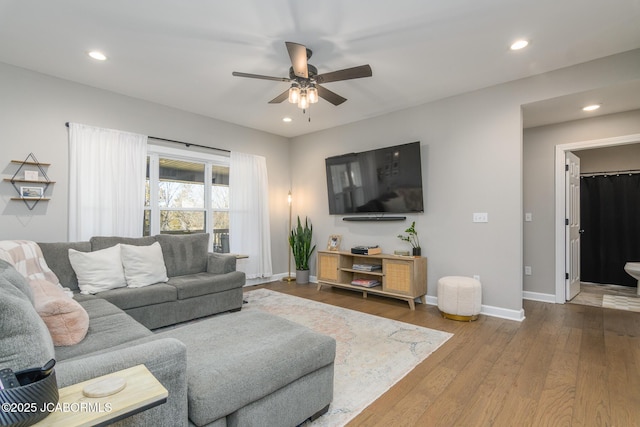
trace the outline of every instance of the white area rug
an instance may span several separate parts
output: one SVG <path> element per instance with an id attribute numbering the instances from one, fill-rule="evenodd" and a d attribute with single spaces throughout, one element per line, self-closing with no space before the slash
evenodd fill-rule
<path id="1" fill-rule="evenodd" d="M 265 289 L 259 289 L 245 293 L 245 299 L 249 303 L 243 306 L 243 310 L 262 310 L 282 317 L 306 326 L 318 332 L 334 337 L 337 342 L 337 351 L 335 363 L 334 398 L 328 413 L 309 425 L 313 427 L 328 426 L 343 426 L 379 397 L 452 336 L 452 334 L 367 314 L 301 298 Z"/>

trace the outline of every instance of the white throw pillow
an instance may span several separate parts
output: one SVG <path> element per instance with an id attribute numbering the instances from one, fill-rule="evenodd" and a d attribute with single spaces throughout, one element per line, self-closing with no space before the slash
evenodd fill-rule
<path id="1" fill-rule="evenodd" d="M 69 259 L 78 279 L 78 285 L 82 294 L 93 294 L 109 290 L 126 286 L 124 271 L 121 260 L 121 251 L 120 244 L 112 247 L 92 252 L 81 252 L 73 249 L 69 249 Z"/>
<path id="2" fill-rule="evenodd" d="M 148 246 L 140 246 L 121 244 L 121 258 L 124 270 L 126 280 L 128 288 L 137 288 L 168 281 L 167 272 L 164 261 L 162 250 L 159 242 L 156 242 Z"/>

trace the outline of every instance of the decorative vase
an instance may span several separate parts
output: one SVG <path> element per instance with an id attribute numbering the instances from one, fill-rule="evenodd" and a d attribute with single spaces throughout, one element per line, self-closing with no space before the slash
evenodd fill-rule
<path id="1" fill-rule="evenodd" d="M 419 247 L 414 247 L 413 250 L 413 256 L 419 257 L 420 255 L 421 257 L 421 248 Z"/>
<path id="2" fill-rule="evenodd" d="M 296 282 L 299 284 L 305 284 L 309 283 L 310 270 L 296 270 Z"/>

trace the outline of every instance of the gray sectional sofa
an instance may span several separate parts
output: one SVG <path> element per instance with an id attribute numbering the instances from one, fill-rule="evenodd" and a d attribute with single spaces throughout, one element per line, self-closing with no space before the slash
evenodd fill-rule
<path id="1" fill-rule="evenodd" d="M 79 292 L 77 277 L 69 260 L 68 249 L 84 252 L 98 251 L 114 246 L 118 243 L 141 246 L 146 246 L 158 242 L 161 246 L 169 281 L 142 288 L 119 288 L 92 295 L 77 295 L 75 299 L 82 300 L 100 298 L 105 299 L 121 309 L 148 328 L 153 329 L 186 321 L 230 310 L 239 310 L 242 306 L 242 288 L 245 283 L 245 274 L 236 270 L 236 260 L 235 256 L 208 252 L 209 234 L 201 233 L 189 235 L 161 235 L 136 238 L 108 237 L 93 237 L 87 242 L 39 243 L 48 266 L 58 277 L 62 285 L 71 289 L 75 294 Z"/>
<path id="2" fill-rule="evenodd" d="M 333 373 L 336 341 L 282 318 L 258 311 L 237 311 L 242 305 L 242 273 L 235 272 L 235 257 L 200 253 L 199 239 L 180 236 L 157 236 L 143 239 L 97 238 L 85 243 L 46 243 L 40 245 L 48 265 L 58 276 L 61 283 L 71 286 L 75 283 L 73 270 L 62 253 L 69 248 L 90 251 L 119 243 L 146 244 L 159 241 L 162 246 L 170 282 L 145 287 L 146 292 L 157 290 L 162 296 L 150 295 L 125 297 L 121 293 L 139 289 L 116 289 L 89 296 L 75 295 L 76 299 L 89 315 L 89 327 L 86 337 L 76 345 L 54 347 L 46 326 L 35 310 L 29 285 L 11 265 L 0 259 L 0 369 L 7 367 L 17 370 L 39 366 L 55 357 L 58 386 L 63 387 L 143 363 L 170 393 L 166 403 L 120 421 L 115 425 L 130 426 L 295 426 L 326 411 L 333 397 Z M 197 321 L 151 331 L 150 329 L 227 310 L 236 310 Z M 216 294 L 224 301 L 216 302 Z M 176 291 L 166 291 L 172 285 Z M 209 279 L 207 286 L 200 281 Z"/>

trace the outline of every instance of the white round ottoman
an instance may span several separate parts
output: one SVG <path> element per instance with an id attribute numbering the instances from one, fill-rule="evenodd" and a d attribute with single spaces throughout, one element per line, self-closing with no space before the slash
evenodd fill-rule
<path id="1" fill-rule="evenodd" d="M 476 320 L 481 310 L 481 283 L 477 280 L 469 277 L 455 276 L 447 276 L 438 280 L 437 291 L 438 307 L 444 317 L 455 320 L 466 321 Z"/>

